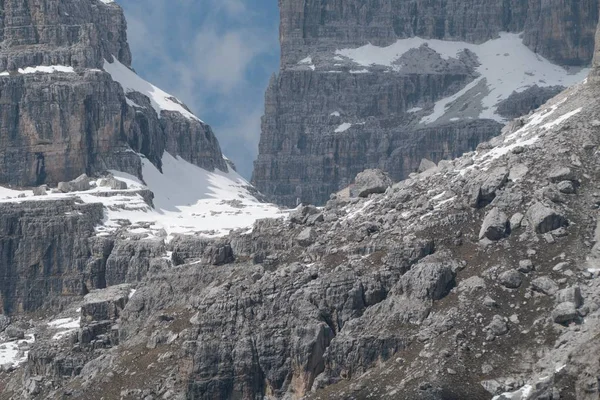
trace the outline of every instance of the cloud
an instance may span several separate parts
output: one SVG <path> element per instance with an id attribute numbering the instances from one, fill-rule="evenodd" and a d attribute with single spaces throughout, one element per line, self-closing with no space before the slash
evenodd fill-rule
<path id="1" fill-rule="evenodd" d="M 246 177 L 250 176 L 252 163 L 256 155 L 260 132 L 260 117 L 263 112 L 264 92 L 270 76 L 278 68 L 278 17 L 277 2 L 269 0 L 146 0 L 117 0 L 124 8 L 128 22 L 128 34 L 134 60 L 134 67 L 141 76 L 182 100 L 201 118 L 212 126 L 224 151 L 238 166 L 238 170 Z"/>

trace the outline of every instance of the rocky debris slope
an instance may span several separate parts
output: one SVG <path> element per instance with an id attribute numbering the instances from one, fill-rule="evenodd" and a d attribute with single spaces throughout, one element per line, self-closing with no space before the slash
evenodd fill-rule
<path id="1" fill-rule="evenodd" d="M 137 153 L 142 154 L 160 169 L 162 157 L 165 151 L 206 169 L 228 170 L 217 141 L 210 127 L 192 115 L 186 107 L 175 98 L 139 78 L 131 69 L 131 56 L 126 37 L 126 23 L 121 8 L 112 1 L 90 0 L 8 0 L 0 3 L 0 12 L 3 16 L 0 25 L 0 114 L 0 184 L 26 187 L 69 181 L 84 173 L 95 175 L 111 168 L 142 178 L 141 160 Z"/>
<path id="2" fill-rule="evenodd" d="M 600 202 L 599 82 L 594 78 L 559 95 L 536 112 L 507 126 L 502 135 L 455 160 L 427 166 L 399 184 L 383 183 L 388 189 L 365 198 L 334 195 L 323 208 L 302 205 L 286 219 L 257 221 L 252 232 L 236 232 L 207 244 L 203 241 L 175 240 L 169 257 L 153 265 L 124 306 L 109 316 L 110 334 L 102 330 L 92 346 L 82 344 L 83 326 L 68 338 L 52 339 L 55 333 L 43 331 L 48 320 L 33 319 L 24 327 L 37 333 L 23 367 L 0 376 L 1 399 L 40 398 L 205 399 L 256 398 L 289 399 L 493 399 L 497 400 L 596 399 L 599 393 L 598 338 L 600 315 L 599 212 Z M 76 301 L 64 313 L 76 319 Z M 9 326 L 23 323 L 17 316 Z M 373 170 L 368 175 L 385 176 Z"/>
<path id="3" fill-rule="evenodd" d="M 499 134 L 506 120 L 527 114 L 568 86 L 581 81 L 587 73 L 576 68 L 589 65 L 594 50 L 594 34 L 598 18 L 598 0 L 573 2 L 551 1 L 475 1 L 466 6 L 460 1 L 417 1 L 413 2 L 383 1 L 306 1 L 284 0 L 280 2 L 282 59 L 279 74 L 271 80 L 266 96 L 259 155 L 255 164 L 253 183 L 276 203 L 294 207 L 298 201 L 321 205 L 327 201 L 329 194 L 348 186 L 356 175 L 364 169 L 380 168 L 399 181 L 418 169 L 422 158 L 437 161 L 454 158 Z M 568 71 L 562 67 L 577 67 Z"/>

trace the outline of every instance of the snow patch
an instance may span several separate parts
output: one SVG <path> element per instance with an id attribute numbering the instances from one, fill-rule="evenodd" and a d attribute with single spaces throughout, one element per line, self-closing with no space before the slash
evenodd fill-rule
<path id="1" fill-rule="evenodd" d="M 142 94 L 149 98 L 154 109 L 160 118 L 162 110 L 178 112 L 190 120 L 202 121 L 183 106 L 181 102 L 171 95 L 165 92 L 141 78 L 133 71 L 121 63 L 113 56 L 113 63 L 104 60 L 103 70 L 110 74 L 113 80 L 121 85 L 126 94 L 132 92 L 137 92 Z"/>
<path id="2" fill-rule="evenodd" d="M 337 127 L 334 132 L 337 133 L 342 133 L 346 131 L 351 128 L 352 124 L 348 123 L 343 123 Z"/>
<path id="3" fill-rule="evenodd" d="M 30 345 L 35 342 L 35 338 L 33 334 L 28 334 L 24 339 L 10 342 L 0 343 L 0 366 L 5 365 L 10 365 L 14 367 L 18 367 L 21 364 L 27 361 L 29 350 L 21 350 L 21 346 Z"/>
<path id="4" fill-rule="evenodd" d="M 535 85 L 545 87 L 557 85 L 570 86 L 583 80 L 589 74 L 589 69 L 581 69 L 575 73 L 553 63 L 530 50 L 522 41 L 518 33 L 502 33 L 499 38 L 479 44 L 472 44 L 458 41 L 428 40 L 417 37 L 402 39 L 387 47 L 380 47 L 369 44 L 358 48 L 337 50 L 336 54 L 350 59 L 361 66 L 369 67 L 373 65 L 385 66 L 399 73 L 405 67 L 395 62 L 408 51 L 426 45 L 437 53 L 444 59 L 456 58 L 463 50 L 469 50 L 476 54 L 481 65 L 475 70 L 480 76 L 457 93 L 436 103 L 433 113 L 422 121 L 426 124 L 434 122 L 444 115 L 446 107 L 452 102 L 481 82 L 485 82 L 488 92 L 482 99 L 482 110 L 478 118 L 492 119 L 501 122 L 505 122 L 504 118 L 497 114 L 497 107 L 500 102 L 506 99 L 514 92 L 521 92 Z"/>
<path id="5" fill-rule="evenodd" d="M 531 385 L 527 385 L 516 391 L 512 392 L 506 392 L 498 396 L 494 396 L 492 400 L 522 400 L 527 399 L 529 395 L 533 392 L 533 388 Z"/>

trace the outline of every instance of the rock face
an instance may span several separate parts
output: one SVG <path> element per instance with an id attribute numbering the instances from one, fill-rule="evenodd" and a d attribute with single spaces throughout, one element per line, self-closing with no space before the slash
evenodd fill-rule
<path id="1" fill-rule="evenodd" d="M 148 96 L 135 92 L 127 91 L 103 70 L 106 62 L 117 62 L 125 68 L 131 66 L 131 56 L 126 37 L 126 23 L 121 9 L 116 3 L 97 0 L 8 0 L 0 3 L 0 11 L 3 15 L 0 33 L 0 73 L 0 103 L 0 184 L 26 187 L 70 181 L 84 173 L 91 176 L 108 169 L 117 169 L 141 177 L 141 160 L 135 153 L 141 153 L 159 168 L 164 150 L 210 170 L 217 168 L 227 171 L 218 143 L 208 125 L 171 110 L 154 111 Z"/>
<path id="2" fill-rule="evenodd" d="M 129 173 L 142 179 L 142 157 L 160 169 L 165 151 L 210 171 L 216 169 L 229 170 L 210 127 L 197 118 L 178 100 L 141 79 L 130 69 L 132 58 L 127 41 L 126 24 L 122 10 L 115 2 L 104 0 L 8 0 L 0 2 L 0 176 L 0 186 L 35 187 L 34 194 L 44 196 L 49 184 L 64 193 L 90 190 L 94 179 L 113 169 Z M 0 313 L 12 314 L 59 307 L 69 297 L 80 297 L 92 290 L 127 282 L 138 282 L 152 269 L 166 260 L 161 259 L 166 250 L 164 238 L 143 241 L 121 235 L 97 236 L 96 228 L 105 218 L 102 204 L 84 204 L 76 198 L 44 202 L 0 203 Z M 123 191 L 127 189 L 127 183 L 109 176 L 99 184 Z M 216 263 L 229 260 L 227 249 L 211 248 Z M 126 193 L 133 197 L 142 196 L 151 207 L 152 192 L 141 190 Z"/>
<path id="3" fill-rule="evenodd" d="M 476 44 L 496 39 L 500 32 L 524 33 L 518 44 L 562 66 L 588 66 L 594 53 L 594 36 L 598 15 L 598 0 L 586 0 L 573 3 L 560 1 L 523 0 L 463 3 L 459 0 L 445 1 L 312 1 L 280 0 L 282 57 L 279 74 L 272 79 L 267 90 L 259 151 L 252 182 L 274 202 L 294 207 L 298 201 L 321 205 L 335 192 L 349 185 L 358 172 L 371 168 L 383 169 L 397 182 L 417 170 L 423 157 L 436 162 L 476 149 L 477 144 L 499 134 L 505 118 L 514 118 L 526 114 L 559 92 L 566 80 L 532 82 L 528 89 L 518 88 L 499 102 L 494 117 L 479 111 L 495 105 L 480 98 L 486 94 L 486 83 L 477 79 L 486 74 L 477 68 L 483 56 L 469 50 L 451 59 L 434 45 L 396 44 L 399 39 L 416 37 L 430 39 L 455 40 Z M 393 61 L 389 54 L 379 57 L 372 57 L 373 46 L 398 46 L 393 52 L 399 59 Z M 340 49 L 355 49 L 372 43 L 371 48 L 351 56 Z M 501 44 L 497 51 L 509 57 L 515 49 Z M 450 99 L 445 103 L 434 104 L 445 98 Z"/>
<path id="4" fill-rule="evenodd" d="M 517 132 L 507 127 L 504 133 L 474 152 L 436 166 L 366 198 L 335 195 L 321 208 L 300 205 L 287 219 L 258 221 L 251 231 L 236 231 L 223 238 L 175 237 L 171 243 L 143 244 L 125 240 L 106 257 L 113 279 L 134 281 L 137 289 L 124 305 L 126 290 L 103 291 L 97 320 L 81 326 L 69 339 L 55 342 L 36 319 L 37 339 L 20 374 L 0 375 L 0 383 L 7 382 L 2 395 L 9 399 L 21 399 L 32 378 L 40 379 L 38 399 L 61 399 L 67 392 L 71 398 L 104 398 L 239 399 L 379 399 L 420 400 L 467 399 L 589 399 L 598 398 L 600 305 L 598 194 L 600 177 L 599 140 L 597 123 L 600 87 L 590 81 L 561 94 L 525 120 Z M 577 192 L 550 206 L 542 198 L 546 189 L 575 176 L 580 180 Z M 484 234 L 501 240 L 479 240 L 482 229 Z M 73 311 L 86 303 L 85 299 L 70 306 Z M 21 316 L 10 315 L 13 326 Z M 556 173 L 555 166 L 571 170 Z"/>
<path id="5" fill-rule="evenodd" d="M 108 249 L 95 242 L 90 252 L 97 280 L 106 279 L 104 287 L 127 280 L 138 290 L 127 295 L 127 286 L 89 293 L 87 299 L 66 293 L 60 317 L 80 317 L 76 310 L 92 302 L 94 307 L 74 330 L 56 333 L 47 321 L 13 312 L 10 322 L 28 338 L 35 333 L 36 340 L 19 370 L 0 375 L 1 398 L 63 399 L 66 393 L 73 399 L 128 398 L 204 399 L 367 399 L 432 400 L 455 399 L 598 399 L 600 308 L 598 185 L 600 174 L 598 120 L 600 86 L 589 81 L 562 94 L 522 121 L 518 132 L 507 126 L 503 134 L 471 153 L 424 171 L 367 198 L 333 195 L 323 208 L 301 205 L 287 218 L 257 221 L 252 230 L 238 230 L 222 238 L 176 237 L 171 240 L 123 238 Z M 579 178 L 578 191 L 550 206 L 543 193 L 569 176 Z M 486 219 L 499 229 L 500 240 L 478 240 Z M 538 228 L 557 216 L 568 222 L 550 230 Z M 38 249 L 46 240 L 33 240 L 20 247 Z M 26 279 L 29 263 L 22 263 L 18 279 Z M 554 167 L 569 168 L 571 173 L 554 174 Z M 59 263 L 46 278 L 56 279 Z M 45 295 L 57 303 L 60 296 Z"/>

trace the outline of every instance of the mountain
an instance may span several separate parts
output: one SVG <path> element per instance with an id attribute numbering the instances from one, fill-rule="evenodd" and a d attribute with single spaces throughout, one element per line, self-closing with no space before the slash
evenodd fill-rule
<path id="1" fill-rule="evenodd" d="M 193 115 L 180 101 L 140 78 L 131 69 L 131 55 L 126 38 L 126 24 L 121 8 L 112 1 L 88 0 L 35 1 L 31 0 L 8 0 L 2 3 L 0 66 L 0 85 L 4 88 L 0 95 L 0 132 L 0 184 L 23 187 L 57 183 L 74 179 L 83 173 L 92 175 L 111 169 L 120 170 L 141 178 L 141 159 L 136 153 L 142 154 L 160 169 L 164 151 L 207 169 L 229 170 L 211 128 Z"/>
<path id="2" fill-rule="evenodd" d="M 122 10 L 116 3 L 106 0 L 8 0 L 1 3 L 0 90 L 0 193 L 0 313 L 5 315 L 60 310 L 71 296 L 82 296 L 92 290 L 123 283 L 140 281 L 153 266 L 145 258 L 148 254 L 165 256 L 180 235 L 202 237 L 206 243 L 235 229 L 248 229 L 256 219 L 279 215 L 279 208 L 260 202 L 258 192 L 236 173 L 232 163 L 225 158 L 211 129 L 176 98 L 139 77 L 131 67 L 131 54 L 127 43 L 126 24 Z"/>
<path id="3" fill-rule="evenodd" d="M 60 313 L 37 319 L 16 316 L 4 333 L 23 335 L 21 347 L 30 351 L 19 368 L 0 376 L 1 398 L 54 398 L 281 399 L 492 399 L 497 400 L 594 399 L 599 396 L 600 263 L 598 255 L 598 177 L 600 65 L 596 64 L 587 80 L 559 94 L 530 115 L 507 124 L 501 135 L 459 158 L 433 165 L 397 184 L 380 180 L 381 174 L 366 171 L 357 179 L 356 198 L 343 193 L 333 196 L 323 208 L 300 206 L 289 217 L 257 221 L 251 233 L 237 231 L 210 243 L 198 237 L 179 238 L 169 243 L 171 253 L 145 251 L 136 253 L 135 261 L 153 266 L 140 282 L 93 291 L 82 298 L 70 298 Z M 0 356 L 21 354 L 14 339 L 5 344 Z"/>
<path id="4" fill-rule="evenodd" d="M 140 166 L 139 175 L 113 168 L 48 187 L 0 188 L 0 400 L 9 399 L 244 399 L 554 400 L 561 399 L 591 400 L 600 397 L 600 218 L 600 135 L 600 39 L 588 77 L 554 97 L 533 112 L 508 122 L 499 135 L 455 159 L 424 163 L 404 180 L 396 183 L 381 169 L 360 171 L 353 186 L 332 195 L 323 207 L 304 204 L 287 213 L 258 201 L 256 191 L 231 171 L 204 169 L 179 155 L 163 152 L 158 163 L 131 148 Z M 113 61 L 103 66 L 105 75 L 122 87 L 142 91 L 131 71 Z M 128 100 L 153 108 L 157 88 Z M 33 76 L 61 77 L 38 70 Z"/>
<path id="5" fill-rule="evenodd" d="M 322 205 L 335 192 L 351 184 L 356 174 L 367 168 L 382 168 L 398 181 L 417 170 L 423 158 L 436 162 L 453 158 L 476 147 L 478 143 L 498 135 L 507 120 L 525 115 L 568 86 L 581 81 L 587 74 L 594 47 L 594 34 L 598 17 L 598 1 L 532 1 L 522 0 L 489 2 L 479 1 L 311 1 L 282 0 L 280 37 L 282 56 L 279 74 L 272 79 L 267 91 L 260 146 L 252 181 L 260 191 L 279 204 L 295 206 L 298 201 Z"/>

